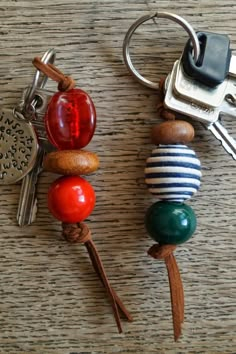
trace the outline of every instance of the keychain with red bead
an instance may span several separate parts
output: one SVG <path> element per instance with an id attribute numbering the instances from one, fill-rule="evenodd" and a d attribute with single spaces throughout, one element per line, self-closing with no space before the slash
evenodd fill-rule
<path id="1" fill-rule="evenodd" d="M 94 134 L 96 123 L 96 113 L 94 105 L 90 97 L 87 93 L 80 89 L 75 88 L 65 92 L 59 92 L 54 95 L 49 103 L 45 119 L 45 126 L 49 141 L 56 147 L 61 150 L 76 149 L 80 149 L 88 145 Z"/>
<path id="2" fill-rule="evenodd" d="M 94 190 L 90 183 L 80 176 L 94 172 L 99 167 L 99 159 L 95 153 L 83 150 L 79 150 L 87 145 L 92 138 L 95 130 L 96 122 L 96 111 L 92 100 L 88 94 L 82 90 L 74 88 L 74 81 L 69 77 L 67 77 L 52 64 L 43 64 L 39 58 L 35 58 L 33 64 L 47 76 L 58 82 L 58 92 L 52 97 L 48 105 L 45 117 L 45 127 L 49 141 L 59 150 L 47 154 L 44 160 L 44 169 L 51 172 L 64 175 L 53 182 L 48 192 L 48 207 L 53 216 L 62 222 L 63 235 L 68 242 L 77 242 L 84 243 L 86 247 L 95 270 L 102 282 L 110 298 L 115 318 L 119 332 L 122 332 L 121 323 L 118 308 L 128 321 L 132 321 L 132 317 L 114 290 L 110 285 L 100 258 L 95 245 L 91 238 L 91 233 L 87 225 L 83 222 L 91 213 L 94 209 L 96 198 Z"/>
<path id="3" fill-rule="evenodd" d="M 48 192 L 48 207 L 53 216 L 59 220 L 65 223 L 76 223 L 84 221 L 90 215 L 94 208 L 96 198 L 94 190 L 90 183 L 84 179 L 79 176 L 65 176 L 59 178 L 53 182 Z"/>

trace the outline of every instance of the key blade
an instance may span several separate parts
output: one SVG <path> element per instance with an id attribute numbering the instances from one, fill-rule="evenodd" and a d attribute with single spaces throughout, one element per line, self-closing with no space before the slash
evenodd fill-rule
<path id="1" fill-rule="evenodd" d="M 29 217 L 30 224 L 34 222 L 36 219 L 36 217 L 38 208 L 37 204 L 38 206 L 38 201 L 36 197 L 34 198 L 34 202 L 31 208 L 30 219 Z"/>
<path id="2" fill-rule="evenodd" d="M 228 153 L 232 156 L 235 161 L 236 159 L 236 141 L 229 135 L 227 130 L 224 127 L 219 121 L 216 122 L 208 126 L 205 127 L 209 130 L 210 130 L 213 135 L 221 142 L 222 146 L 226 151 Z"/>
<path id="3" fill-rule="evenodd" d="M 32 103 L 35 109 L 34 115 L 30 118 L 36 118 L 30 123 L 32 123 L 37 135 L 39 146 L 37 153 L 37 157 L 33 168 L 31 172 L 22 180 L 22 184 L 21 188 L 17 214 L 16 218 L 19 226 L 29 225 L 35 220 L 37 211 L 37 202 L 36 193 L 38 176 L 42 170 L 42 163 L 45 152 L 50 152 L 56 149 L 48 142 L 44 124 L 44 118 L 47 107 L 50 100 L 54 92 L 49 91 L 44 89 L 36 88 L 34 94 L 35 92 L 35 97 Z M 28 86 L 24 91 L 22 96 L 22 100 L 19 107 L 23 108 L 24 106 L 25 99 L 27 96 L 27 92 L 33 88 Z"/>
<path id="4" fill-rule="evenodd" d="M 30 225 L 34 220 L 36 216 L 37 209 L 36 188 L 37 180 L 40 173 L 42 169 L 42 162 L 44 154 L 44 150 L 40 147 L 38 151 L 37 158 L 34 166 L 32 170 L 23 179 L 20 192 L 20 196 L 16 218 L 19 226 Z"/>
<path id="5" fill-rule="evenodd" d="M 33 179 L 31 175 L 35 173 L 33 169 L 27 176 L 25 176 L 22 182 L 20 194 L 20 198 L 18 206 L 17 214 L 16 218 L 19 226 L 29 225 L 31 222 L 31 217 L 30 217 L 32 205 L 34 202 L 34 197 L 36 192 L 35 190 L 36 188 L 34 183 L 32 183 Z"/>

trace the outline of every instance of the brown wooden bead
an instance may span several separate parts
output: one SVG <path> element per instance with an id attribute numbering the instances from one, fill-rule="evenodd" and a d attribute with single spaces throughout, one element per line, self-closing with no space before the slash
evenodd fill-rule
<path id="1" fill-rule="evenodd" d="M 171 121 L 166 121 L 153 127 L 151 133 L 152 142 L 157 145 L 160 144 L 171 144 L 180 143 L 184 144 L 188 143 L 192 141 L 194 137 L 194 130 L 193 126 L 189 123 L 185 121 L 179 120 L 175 120 Z"/>
<path id="2" fill-rule="evenodd" d="M 99 165 L 99 159 L 95 153 L 83 150 L 62 150 L 58 151 L 52 152 L 46 155 L 43 162 L 43 166 L 44 170 L 54 173 L 65 175 L 79 175 L 88 174 L 93 172 L 97 170 Z"/>

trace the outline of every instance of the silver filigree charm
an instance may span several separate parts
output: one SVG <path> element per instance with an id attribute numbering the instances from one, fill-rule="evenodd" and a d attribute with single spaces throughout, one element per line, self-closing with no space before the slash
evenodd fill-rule
<path id="1" fill-rule="evenodd" d="M 32 124 L 22 119 L 17 118 L 10 109 L 0 108 L 0 184 L 14 184 L 23 178 L 33 167 L 36 159 L 38 147 L 37 137 Z"/>

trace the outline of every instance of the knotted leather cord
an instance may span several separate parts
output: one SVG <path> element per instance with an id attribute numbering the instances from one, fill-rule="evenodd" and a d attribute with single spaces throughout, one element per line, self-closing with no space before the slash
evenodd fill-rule
<path id="1" fill-rule="evenodd" d="M 110 286 L 109 281 L 105 272 L 105 270 L 95 245 L 91 237 L 91 233 L 87 225 L 81 222 L 76 224 L 62 223 L 62 228 L 63 230 L 62 235 L 68 242 L 73 243 L 84 243 L 86 247 L 92 263 L 94 268 L 106 290 L 111 302 L 114 315 L 118 329 L 119 333 L 123 332 L 122 331 L 121 323 L 118 308 L 120 309 L 121 313 L 125 316 L 128 321 L 132 321 L 132 317 L 125 307 L 113 288 Z"/>
<path id="2" fill-rule="evenodd" d="M 184 293 L 182 281 L 181 277 L 176 260 L 173 254 L 174 250 L 176 249 L 176 245 L 169 244 L 165 245 L 155 244 L 148 251 L 149 255 L 156 259 L 164 259 L 166 266 L 168 274 L 169 283 L 171 300 L 172 313 L 174 336 L 176 342 L 181 334 L 181 326 L 184 320 Z M 175 113 L 165 108 L 163 101 L 165 96 L 164 88 L 165 82 L 165 78 L 161 78 L 159 84 L 160 93 L 158 99 L 157 110 L 160 116 L 167 120 L 173 120 L 176 118 Z"/>
<path id="3" fill-rule="evenodd" d="M 171 299 L 172 313 L 174 336 L 176 342 L 181 334 L 181 326 L 184 320 L 184 292 L 181 277 L 176 260 L 173 253 L 177 246 L 169 244 L 165 245 L 155 244 L 148 250 L 148 254 L 152 257 L 156 259 L 164 259 L 167 269 L 169 282 Z"/>
<path id="4" fill-rule="evenodd" d="M 62 228 L 63 230 L 62 235 L 68 242 L 73 243 L 84 243 L 89 255 L 94 268 L 102 283 L 106 290 L 109 297 L 111 301 L 113 311 L 118 330 L 120 334 L 122 331 L 121 323 L 118 308 L 124 316 L 128 321 L 133 321 L 132 317 L 118 296 L 115 291 L 110 285 L 102 262 L 95 245 L 91 237 L 91 233 L 88 227 L 85 223 L 75 223 L 77 224 L 62 223 Z M 43 63 L 39 57 L 35 57 L 33 61 L 33 65 L 39 70 L 56 82 L 58 82 L 58 91 L 68 91 L 75 87 L 75 83 L 73 79 L 69 76 L 65 76 L 58 68 L 51 64 L 47 64 Z"/>
<path id="5" fill-rule="evenodd" d="M 71 77 L 67 76 L 64 75 L 57 67 L 52 64 L 48 63 L 48 64 L 43 63 L 41 59 L 39 57 L 35 57 L 32 62 L 35 67 L 53 80 L 57 82 L 58 82 L 58 90 L 61 91 L 67 91 L 75 87 L 75 82 Z"/>

